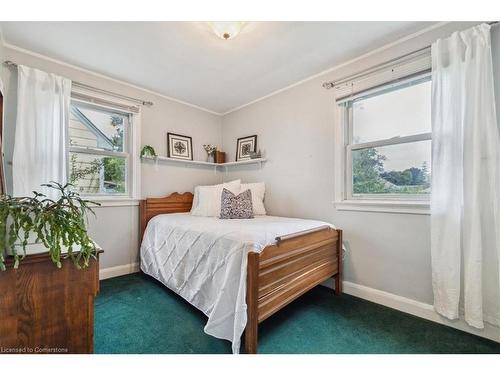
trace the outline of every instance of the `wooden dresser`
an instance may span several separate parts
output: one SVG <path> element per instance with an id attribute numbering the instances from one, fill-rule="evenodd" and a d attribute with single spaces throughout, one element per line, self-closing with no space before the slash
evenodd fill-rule
<path id="1" fill-rule="evenodd" d="M 62 268 L 58 269 L 50 260 L 47 253 L 27 256 L 21 263 L 17 270 L 12 269 L 12 259 L 7 260 L 7 270 L 0 273 L 0 353 L 93 353 L 94 311 L 94 301 L 99 289 L 99 260 L 93 260 L 87 269 L 78 270 L 69 260 L 62 261 Z"/>

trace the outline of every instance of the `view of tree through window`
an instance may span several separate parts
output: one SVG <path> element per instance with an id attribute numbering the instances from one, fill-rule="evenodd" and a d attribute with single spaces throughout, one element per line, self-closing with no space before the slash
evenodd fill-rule
<path id="1" fill-rule="evenodd" d="M 423 141 L 422 144 L 410 144 L 394 145 L 377 148 L 370 148 L 354 150 L 352 154 L 353 182 L 353 194 L 426 194 L 430 193 L 430 160 L 427 158 L 420 160 L 411 156 L 419 153 L 424 155 L 425 149 L 429 150 L 428 154 L 430 157 L 430 141 Z M 401 156 L 406 155 L 408 156 L 403 163 L 407 163 L 407 167 L 395 168 L 387 167 L 389 156 L 383 150 L 387 148 L 400 148 L 399 152 Z M 414 152 L 416 148 L 422 150 L 418 152 Z M 398 150 L 390 154 L 392 155 L 397 154 Z"/>
<path id="2" fill-rule="evenodd" d="M 384 90 L 375 95 L 356 100 L 351 103 L 351 125 L 352 142 L 348 147 L 351 154 L 352 182 L 352 196 L 363 194 L 410 194 L 425 195 L 430 193 L 431 167 L 431 124 L 430 99 L 431 81 L 426 79 L 400 87 Z"/>
<path id="3" fill-rule="evenodd" d="M 71 106 L 71 111 L 69 131 L 70 142 L 69 173 L 69 182 L 73 184 L 78 191 L 85 194 L 123 194 L 127 192 L 127 165 L 126 128 L 128 124 L 128 115 L 91 105 L 74 102 Z"/>

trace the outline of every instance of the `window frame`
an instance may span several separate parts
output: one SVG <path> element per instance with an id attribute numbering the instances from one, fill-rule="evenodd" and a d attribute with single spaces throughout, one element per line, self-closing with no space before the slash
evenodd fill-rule
<path id="1" fill-rule="evenodd" d="M 67 175 L 70 176 L 70 166 L 69 159 L 72 152 L 81 154 L 117 157 L 123 157 L 126 161 L 126 193 L 114 193 L 80 194 L 83 198 L 95 201 L 101 203 L 101 206 L 119 206 L 138 205 L 140 198 L 140 160 L 138 156 L 138 150 L 140 142 L 140 132 L 141 114 L 140 109 L 137 111 L 127 110 L 126 106 L 133 108 L 134 103 L 130 103 L 101 93 L 90 93 L 85 89 L 85 96 L 82 98 L 79 91 L 72 91 L 70 105 L 74 103 L 79 103 L 92 107 L 115 112 L 128 117 L 127 125 L 124 128 L 124 146 L 122 151 L 111 151 L 98 148 L 70 145 L 69 124 L 68 121 L 67 150 Z"/>
<path id="2" fill-rule="evenodd" d="M 352 157 L 352 151 L 361 149 L 411 143 L 422 141 L 432 141 L 432 132 L 421 133 L 414 135 L 395 137 L 353 144 L 353 103 L 364 98 L 395 90 L 405 86 L 431 81 L 431 73 L 426 73 L 414 75 L 398 81 L 385 84 L 342 100 L 335 104 L 340 113 L 338 120 L 340 125 L 335 138 L 342 141 L 337 143 L 337 149 L 341 150 L 337 155 L 336 171 L 341 171 L 336 174 L 337 182 L 336 186 L 335 203 L 336 208 L 342 210 L 387 212 L 421 214 L 430 214 L 430 194 L 353 194 Z"/>

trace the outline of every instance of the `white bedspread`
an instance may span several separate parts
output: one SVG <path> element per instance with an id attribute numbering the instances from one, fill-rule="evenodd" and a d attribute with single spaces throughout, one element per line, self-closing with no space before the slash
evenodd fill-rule
<path id="1" fill-rule="evenodd" d="M 223 220 L 211 217 L 200 217 L 184 214 L 159 215 L 150 220 L 146 229 L 141 248 L 141 270 L 156 279 L 181 296 L 208 316 L 208 321 L 204 329 L 206 333 L 218 338 L 231 340 L 233 353 L 239 353 L 240 339 L 246 325 L 246 279 L 247 255 L 249 251 L 261 252 L 267 245 L 274 244 L 277 236 L 289 234 L 330 224 L 318 221 L 268 216 L 259 216 L 253 219 L 241 220 Z"/>

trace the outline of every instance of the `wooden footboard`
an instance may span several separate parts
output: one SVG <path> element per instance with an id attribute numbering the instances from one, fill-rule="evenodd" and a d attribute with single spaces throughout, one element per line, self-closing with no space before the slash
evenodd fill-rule
<path id="1" fill-rule="evenodd" d="M 276 238 L 276 245 L 267 246 L 261 253 L 249 253 L 248 257 L 247 280 L 247 312 L 248 316 L 245 334 L 245 349 L 247 353 L 257 353 L 258 324 L 315 286 L 331 277 L 335 277 L 335 294 L 340 294 L 342 286 L 342 231 L 325 226 L 310 230 L 291 234 Z M 148 221 L 156 215 L 183 212 L 189 212 L 192 205 L 193 197 L 192 193 L 174 193 L 164 198 L 150 198 L 140 202 L 140 239 L 142 237 Z"/>
<path id="2" fill-rule="evenodd" d="M 331 277 L 335 277 L 335 292 L 338 296 L 341 292 L 342 264 L 342 231 L 332 229 L 328 227 L 322 227 L 314 230 L 290 235 L 276 239 L 278 244 L 266 247 L 261 253 L 249 253 L 248 258 L 247 281 L 247 312 L 248 316 L 245 334 L 245 347 L 246 353 L 257 353 L 258 324 L 315 286 Z"/>

